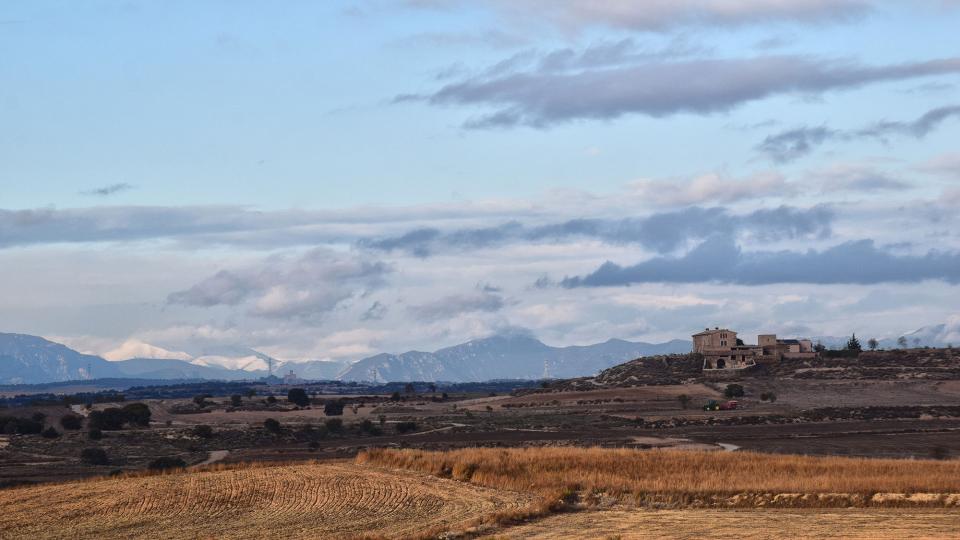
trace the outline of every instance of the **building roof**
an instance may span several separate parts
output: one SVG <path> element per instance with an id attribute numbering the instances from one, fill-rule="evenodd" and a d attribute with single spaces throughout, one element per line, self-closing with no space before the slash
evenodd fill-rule
<path id="1" fill-rule="evenodd" d="M 796 344 L 800 344 L 800 341 L 796 339 L 781 339 L 777 342 L 784 344 L 789 344 L 791 345 Z"/>
<path id="2" fill-rule="evenodd" d="M 692 335 L 695 337 L 696 336 L 708 335 L 721 332 L 737 333 L 733 331 L 725 328 L 717 328 L 713 329 L 707 329 L 703 331 Z"/>

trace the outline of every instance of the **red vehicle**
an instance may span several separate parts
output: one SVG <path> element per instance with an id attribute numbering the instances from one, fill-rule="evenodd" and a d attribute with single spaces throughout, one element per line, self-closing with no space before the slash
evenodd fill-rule
<path id="1" fill-rule="evenodd" d="M 724 402 L 719 405 L 719 409 L 722 410 L 734 410 L 738 408 L 738 402 L 736 401 L 731 400 L 731 401 Z"/>

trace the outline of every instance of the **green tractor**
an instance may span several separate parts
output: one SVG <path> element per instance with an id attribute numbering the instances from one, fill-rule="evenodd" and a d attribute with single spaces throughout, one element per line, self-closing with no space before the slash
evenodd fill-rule
<path id="1" fill-rule="evenodd" d="M 707 404 L 703 406 L 703 410 L 706 411 L 716 411 L 720 410 L 720 404 L 715 400 L 711 400 L 707 402 Z"/>

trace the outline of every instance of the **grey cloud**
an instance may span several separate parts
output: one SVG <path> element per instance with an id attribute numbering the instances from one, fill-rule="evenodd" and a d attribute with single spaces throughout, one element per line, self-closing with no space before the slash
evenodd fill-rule
<path id="1" fill-rule="evenodd" d="M 757 210 L 745 215 L 730 214 L 726 209 L 692 207 L 672 212 L 659 213 L 646 217 L 615 220 L 601 219 L 576 219 L 546 225 L 527 226 L 517 222 L 511 222 L 495 227 L 459 230 L 447 232 L 436 229 L 420 229 L 395 237 L 365 240 L 359 244 L 368 248 L 387 251 L 404 251 L 424 258 L 436 251 L 465 250 L 521 242 L 554 242 L 578 238 L 591 238 L 615 244 L 636 244 L 660 252 L 668 252 L 683 246 L 689 241 L 702 239 L 719 231 L 730 234 L 741 233 L 762 241 L 811 237 L 822 238 L 830 235 L 835 212 L 827 206 L 817 206 L 806 209 L 782 206 L 777 208 Z"/>
<path id="2" fill-rule="evenodd" d="M 943 122 L 953 117 L 960 117 L 960 106 L 946 106 L 930 110 L 913 121 L 882 121 L 860 129 L 846 131 L 830 129 L 824 126 L 793 128 L 767 137 L 756 146 L 756 150 L 766 155 L 775 162 L 784 163 L 798 159 L 807 155 L 823 144 L 829 141 L 846 141 L 858 139 L 871 138 L 885 141 L 892 136 L 907 136 L 919 139 L 925 137 Z"/>
<path id="3" fill-rule="evenodd" d="M 325 249 L 315 249 L 297 257 L 273 256 L 256 265 L 234 270 L 223 270 L 185 290 L 172 293 L 168 296 L 168 303 L 185 306 L 204 307 L 247 305 L 250 315 L 269 318 L 312 318 L 330 311 L 346 300 L 383 285 L 385 276 L 391 271 L 385 263 L 345 256 Z"/>
<path id="4" fill-rule="evenodd" d="M 919 62 L 874 66 L 852 62 L 800 56 L 761 56 L 747 59 L 706 59 L 679 61 L 645 62 L 626 66 L 587 68 L 578 71 L 556 73 L 538 71 L 513 72 L 491 77 L 477 77 L 446 85 L 431 94 L 417 96 L 403 95 L 404 100 L 418 99 L 433 105 L 459 105 L 495 107 L 494 111 L 466 122 L 466 128 L 490 128 L 523 125 L 541 128 L 576 120 L 609 120 L 632 114 L 662 117 L 680 113 L 708 114 L 727 111 L 746 103 L 785 93 L 817 93 L 835 90 L 851 89 L 878 82 L 909 79 L 960 72 L 960 57 Z"/>
<path id="5" fill-rule="evenodd" d="M 465 313 L 486 312 L 496 312 L 501 310 L 506 304 L 501 294 L 480 290 L 475 293 L 464 295 L 453 295 L 441 298 L 435 301 L 408 308 L 419 319 L 431 321 L 451 318 Z"/>
<path id="6" fill-rule="evenodd" d="M 850 191 L 862 192 L 899 191 L 910 189 L 912 185 L 908 183 L 867 166 L 855 165 L 838 165 L 833 167 L 812 173 L 811 178 L 820 182 L 823 192 Z"/>
<path id="7" fill-rule="evenodd" d="M 262 211 L 240 206 L 199 206 L 177 207 L 117 206 L 64 209 L 46 208 L 18 210 L 0 209 L 0 249 L 21 246 L 57 243 L 110 242 L 131 242 L 156 239 L 173 240 L 192 246 L 229 245 L 271 249 L 281 246 L 314 245 L 325 242 L 356 240 L 362 229 L 355 225 L 388 227 L 409 222 L 456 220 L 467 218 L 494 218 L 535 214 L 525 206 L 505 207 L 478 205 L 439 205 L 402 208 L 368 208 L 326 211 L 304 211 L 296 210 Z"/>
<path id="8" fill-rule="evenodd" d="M 924 256 L 894 255 L 877 248 L 872 240 L 849 242 L 821 251 L 766 251 L 744 252 L 728 237 L 717 236 L 706 241 L 682 257 L 659 257 L 631 266 L 624 267 L 608 261 L 590 275 L 565 278 L 560 284 L 567 288 L 629 285 L 639 283 L 689 283 L 712 282 L 746 285 L 758 285 L 782 283 L 834 284 L 872 284 L 888 282 L 917 282 L 925 280 L 941 280 L 951 283 L 960 283 L 960 253 L 931 251 Z"/>
<path id="9" fill-rule="evenodd" d="M 388 310 L 387 306 L 379 301 L 375 301 L 364 313 L 360 319 L 364 321 L 381 320 L 384 318 Z"/>
<path id="10" fill-rule="evenodd" d="M 757 150 L 765 154 L 776 162 L 783 163 L 795 160 L 812 152 L 814 148 L 829 140 L 837 138 L 840 134 L 836 131 L 822 126 L 817 127 L 804 127 L 787 130 L 767 137 L 757 146 Z"/>
<path id="11" fill-rule="evenodd" d="M 104 197 L 128 190 L 133 189 L 132 185 L 128 183 L 116 183 L 98 188 L 80 192 L 83 195 Z"/>

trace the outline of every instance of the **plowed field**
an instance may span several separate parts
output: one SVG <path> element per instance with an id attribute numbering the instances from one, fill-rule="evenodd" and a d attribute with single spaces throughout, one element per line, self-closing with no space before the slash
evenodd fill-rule
<path id="1" fill-rule="evenodd" d="M 7 538 L 246 538 L 283 537 L 288 538 L 413 537 L 432 529 L 458 526 L 469 520 L 527 505 L 532 497 L 409 472 L 392 472 L 349 464 L 328 463 L 253 467 L 98 480 L 23 488 L 0 491 L 0 536 Z"/>

